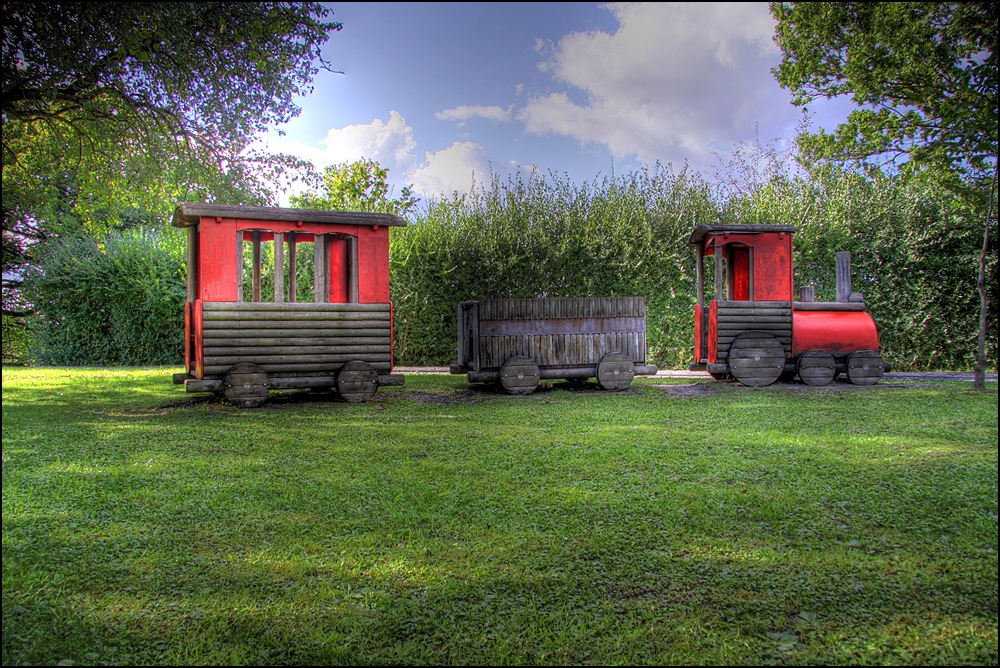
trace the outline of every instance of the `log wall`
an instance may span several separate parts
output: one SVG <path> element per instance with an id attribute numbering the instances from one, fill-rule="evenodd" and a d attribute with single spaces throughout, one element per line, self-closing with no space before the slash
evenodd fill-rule
<path id="1" fill-rule="evenodd" d="M 787 359 L 792 359 L 792 303 L 788 301 L 717 301 L 718 362 L 724 362 L 728 357 L 730 348 L 737 335 L 747 331 L 760 331 L 769 333 L 781 343 Z"/>
<path id="2" fill-rule="evenodd" d="M 359 360 L 368 362 L 381 373 L 386 373 L 391 369 L 390 304 L 279 303 L 205 302 L 203 306 L 203 346 L 205 378 L 219 377 L 237 362 L 251 362 L 260 366 L 272 377 L 297 377 L 335 373 L 348 361 Z"/>
<path id="3" fill-rule="evenodd" d="M 494 299 L 477 302 L 478 369 L 499 369 L 510 356 L 524 355 L 537 362 L 540 367 L 596 366 L 605 355 L 614 352 L 624 353 L 637 365 L 645 364 L 646 348 L 645 303 L 642 297 L 604 298 Z"/>

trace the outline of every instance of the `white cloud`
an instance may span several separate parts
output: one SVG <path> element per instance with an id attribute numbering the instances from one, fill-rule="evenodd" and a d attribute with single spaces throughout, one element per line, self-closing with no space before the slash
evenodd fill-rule
<path id="1" fill-rule="evenodd" d="M 284 142 L 274 139 L 264 142 L 263 148 L 268 151 L 288 153 L 312 161 L 317 168 L 365 158 L 378 161 L 381 166 L 389 169 L 389 180 L 395 195 L 404 186 L 413 185 L 415 193 L 424 198 L 455 192 L 464 193 L 470 191 L 474 179 L 481 184 L 489 178 L 491 167 L 491 156 L 482 145 L 474 142 L 455 142 L 449 147 L 436 152 L 425 152 L 425 161 L 421 164 L 415 153 L 416 145 L 412 128 L 398 111 L 391 110 L 388 123 L 376 118 L 372 122 L 330 129 L 318 148 L 300 141 Z M 287 193 L 282 203 L 287 205 Z"/>
<path id="2" fill-rule="evenodd" d="M 617 159 L 633 155 L 644 162 L 690 158 L 695 165 L 709 161 L 713 147 L 750 139 L 758 122 L 763 133 L 782 134 L 798 115 L 769 73 L 781 58 L 772 38 L 775 24 L 765 4 L 732 3 L 621 3 L 606 6 L 620 23 L 616 32 L 571 33 L 559 41 L 540 68 L 569 86 L 571 90 L 532 98 L 517 115 L 531 134 L 564 134 L 582 142 L 604 144 Z"/>
<path id="3" fill-rule="evenodd" d="M 497 122 L 509 122 L 511 119 L 511 109 L 504 110 L 498 106 L 466 105 L 460 105 L 460 106 L 435 113 L 435 115 L 439 120 L 456 121 L 462 126 L 468 120 L 474 118 L 483 118 Z"/>
<path id="4" fill-rule="evenodd" d="M 455 192 L 464 193 L 469 192 L 475 183 L 482 184 L 489 180 L 491 172 L 491 156 L 481 144 L 468 142 L 455 142 L 449 147 L 433 153 L 427 152 L 425 163 L 414 171 L 412 178 L 415 190 L 427 196 L 433 196 Z"/>

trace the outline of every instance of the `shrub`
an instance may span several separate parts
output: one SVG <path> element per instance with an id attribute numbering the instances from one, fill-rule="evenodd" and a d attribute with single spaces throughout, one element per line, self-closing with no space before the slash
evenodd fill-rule
<path id="1" fill-rule="evenodd" d="M 92 238 L 80 237 L 50 243 L 41 251 L 39 261 L 26 277 L 25 295 L 40 315 L 35 321 L 32 356 L 38 363 L 60 365 L 118 365 L 177 364 L 182 360 L 185 287 L 184 238 L 175 229 L 161 230 L 132 230 L 110 233 L 101 244 Z"/>

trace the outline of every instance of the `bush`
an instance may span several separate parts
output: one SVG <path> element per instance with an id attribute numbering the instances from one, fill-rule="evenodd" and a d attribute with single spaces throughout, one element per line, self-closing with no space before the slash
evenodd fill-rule
<path id="1" fill-rule="evenodd" d="M 68 365 L 121 365 L 176 364 L 182 362 L 185 289 L 184 236 L 175 230 L 131 230 L 109 234 L 101 244 L 91 238 L 81 237 L 50 243 L 41 251 L 39 261 L 26 277 L 25 296 L 38 312 L 33 331 L 32 356 L 39 364 Z"/>

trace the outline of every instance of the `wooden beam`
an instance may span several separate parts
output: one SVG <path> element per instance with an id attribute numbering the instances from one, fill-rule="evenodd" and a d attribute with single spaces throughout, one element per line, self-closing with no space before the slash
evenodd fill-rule
<path id="1" fill-rule="evenodd" d="M 848 302 L 851 292 L 851 253 L 848 251 L 841 251 L 836 253 L 836 302 Z"/>
<path id="2" fill-rule="evenodd" d="M 714 255 L 715 281 L 715 301 L 721 301 L 725 298 L 723 292 L 724 287 L 723 262 L 723 248 L 716 243 Z"/>
<path id="3" fill-rule="evenodd" d="M 324 261 L 326 257 L 325 248 L 326 235 L 320 235 L 314 235 L 314 302 L 327 302 L 327 293 L 325 292 L 326 282 L 326 269 Z"/>
<path id="4" fill-rule="evenodd" d="M 704 251 L 702 246 L 698 245 L 696 249 L 696 273 L 697 295 L 697 304 L 703 308 L 705 303 L 704 298 Z"/>
<path id="5" fill-rule="evenodd" d="M 261 302 L 261 233 L 257 230 L 251 231 L 252 247 L 252 302 Z"/>
<path id="6" fill-rule="evenodd" d="M 282 303 L 285 301 L 284 292 L 284 235 L 281 233 L 274 233 L 274 303 Z"/>
<path id="7" fill-rule="evenodd" d="M 358 238 L 353 236 L 347 236 L 348 268 L 348 299 L 349 303 L 358 303 L 358 278 L 359 274 L 358 261 Z"/>

